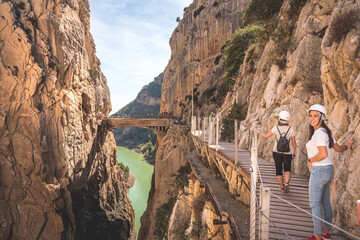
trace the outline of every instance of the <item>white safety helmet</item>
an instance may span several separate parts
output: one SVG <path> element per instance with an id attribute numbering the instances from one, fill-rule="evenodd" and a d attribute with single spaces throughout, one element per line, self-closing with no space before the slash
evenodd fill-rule
<path id="1" fill-rule="evenodd" d="M 289 122 L 290 118 L 290 113 L 287 111 L 281 111 L 278 116 L 278 118 L 279 122 L 283 124 L 287 124 Z"/>
<path id="2" fill-rule="evenodd" d="M 318 111 L 321 115 L 321 117 L 325 117 L 325 118 L 327 117 L 327 113 L 325 107 L 319 104 L 315 104 L 311 106 L 308 112 L 313 111 L 313 110 Z"/>

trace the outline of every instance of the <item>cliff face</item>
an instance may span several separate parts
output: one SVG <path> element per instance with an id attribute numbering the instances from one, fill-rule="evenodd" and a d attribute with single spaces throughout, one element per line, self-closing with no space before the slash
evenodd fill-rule
<path id="1" fill-rule="evenodd" d="M 185 127 L 175 126 L 170 128 L 165 136 L 158 136 L 156 157 L 151 189 L 149 195 L 148 205 L 146 210 L 141 218 L 141 226 L 138 237 L 140 239 L 158 239 L 159 237 L 155 233 L 157 228 L 159 232 L 167 232 L 167 229 L 161 228 L 162 224 L 156 225 L 157 221 L 161 221 L 160 217 L 157 213 L 158 209 L 163 208 L 168 210 L 166 215 L 170 216 L 173 205 L 179 191 L 175 180 L 181 166 L 186 166 L 187 156 L 189 152 L 191 141 L 189 134 L 189 130 Z"/>
<path id="2" fill-rule="evenodd" d="M 342 133 L 358 142 L 360 129 L 359 97 L 360 67 L 360 7 L 358 1 L 346 0 L 321 1 L 317 0 L 299 1 L 285 0 L 277 13 L 270 19 L 259 19 L 258 23 L 271 23 L 261 42 L 251 46 L 246 52 L 233 88 L 228 90 L 224 103 L 217 109 L 216 104 L 217 99 L 213 94 L 221 83 L 225 72 L 222 47 L 230 38 L 235 30 L 241 26 L 241 16 L 247 1 L 207 1 L 195 0 L 184 12 L 184 17 L 179 23 L 170 40 L 172 55 L 164 74 L 162 93 L 161 111 L 172 111 L 189 119 L 191 106 L 189 94 L 200 92 L 200 96 L 194 97 L 195 107 L 195 115 L 207 116 L 213 111 L 224 117 L 235 101 L 247 108 L 239 129 L 240 144 L 244 149 L 250 146 L 254 127 L 266 132 L 277 122 L 276 115 L 282 110 L 288 110 L 291 114 L 290 124 L 295 128 L 298 149 L 293 166 L 294 173 L 307 174 L 305 145 L 308 140 L 308 128 L 307 111 L 311 105 L 317 103 L 324 104 L 328 111 L 328 117 Z M 335 166 L 335 177 L 331 189 L 331 199 L 333 206 L 335 224 L 357 235 L 356 210 L 356 200 L 360 197 L 359 166 L 357 159 L 360 154 L 360 148 L 355 145 L 344 153 L 331 152 L 331 156 Z M 261 157 L 273 161 L 271 156 L 273 141 L 260 139 L 258 151 Z M 345 142 L 345 138 L 328 123 L 340 145 Z M 203 94 L 211 97 L 202 98 Z"/>
<path id="3" fill-rule="evenodd" d="M 328 117 L 345 136 L 359 142 L 360 125 L 359 98 L 360 67 L 359 63 L 360 59 L 360 4 L 356 1 L 315 1 L 309 1 L 299 10 L 299 14 L 294 16 L 290 1 L 284 1 L 278 17 L 278 28 L 287 25 L 293 28 L 293 36 L 292 45 L 280 56 L 271 57 L 271 52 L 277 45 L 271 38 L 263 48 L 257 47 L 247 53 L 235 86 L 239 102 L 248 106 L 246 119 L 242 122 L 239 132 L 241 146 L 245 148 L 249 145 L 252 129 L 259 128 L 266 132 L 276 123 L 276 114 L 283 110 L 288 110 L 291 114 L 290 124 L 295 128 L 297 145 L 298 143 L 297 157 L 294 162 L 294 172 L 298 174 L 307 174 L 306 160 L 307 158 L 305 145 L 308 140 L 308 110 L 311 105 L 317 103 L 324 104 L 328 112 Z M 331 152 L 331 157 L 335 166 L 335 177 L 331 189 L 331 200 L 334 211 L 334 224 L 358 235 L 356 219 L 356 201 L 359 197 L 360 182 L 358 178 L 360 167 L 357 160 L 360 155 L 360 146 L 353 145 L 350 149 L 343 153 Z M 271 151 L 273 142 L 268 140 L 260 139 L 259 154 L 266 159 L 272 160 Z M 347 141 L 331 124 L 327 123 L 339 143 L 343 144 Z M 236 97 L 233 93 L 223 105 L 223 111 L 230 106 Z"/>
<path id="4" fill-rule="evenodd" d="M 114 134 L 101 122 L 109 113 L 111 109 L 109 93 L 105 78 L 100 70 L 100 63 L 95 54 L 95 45 L 89 31 L 89 1 L 0 1 L 0 164 L 0 211 L 0 239 L 94 239 L 100 237 L 106 239 L 126 239 L 134 237 L 134 212 L 127 197 L 121 170 L 116 166 Z"/>
<path id="5" fill-rule="evenodd" d="M 169 112 L 173 111 L 177 115 L 181 115 L 190 116 L 184 113 L 191 111 L 191 104 L 189 100 L 192 94 L 193 89 L 196 88 L 201 92 L 216 87 L 219 79 L 223 73 L 223 60 L 221 60 L 221 52 L 222 48 L 230 38 L 235 30 L 242 26 L 242 14 L 249 0 L 234 1 L 202 0 L 194 0 L 186 10 L 182 19 L 173 33 L 170 40 L 171 54 L 171 58 L 164 72 L 164 77 L 162 89 L 161 106 L 161 112 Z M 201 115 L 215 109 L 215 104 L 202 103 L 206 105 L 198 110 Z"/>

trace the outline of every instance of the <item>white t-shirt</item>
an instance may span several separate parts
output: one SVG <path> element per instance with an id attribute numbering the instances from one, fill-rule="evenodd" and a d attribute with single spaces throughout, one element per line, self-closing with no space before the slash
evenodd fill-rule
<path id="1" fill-rule="evenodd" d="M 289 141 L 290 142 L 291 137 L 295 136 L 294 135 L 294 131 L 292 127 L 286 125 L 282 126 L 274 126 L 271 130 L 271 131 L 274 135 L 276 139 L 275 140 L 274 146 L 273 148 L 273 152 L 275 152 L 282 153 L 277 151 L 277 141 L 279 141 L 280 136 L 279 132 L 277 128 L 278 127 L 281 133 L 284 134 L 287 132 L 286 137 Z M 290 148 L 290 152 L 284 152 L 284 154 L 291 154 L 292 152 L 292 148 L 290 143 L 289 142 Z M 288 128 L 290 127 L 290 129 Z M 289 129 L 289 132 L 288 130 Z"/>
<path id="2" fill-rule="evenodd" d="M 310 141 L 307 142 L 306 146 L 308 158 L 309 158 L 313 157 L 319 153 L 318 146 L 326 146 L 327 154 L 328 156 L 324 159 L 320 161 L 312 163 L 313 166 L 323 166 L 332 165 L 332 162 L 330 158 L 329 138 L 325 128 L 321 127 L 315 131 Z M 333 136 L 332 137 L 335 145 L 336 142 Z"/>

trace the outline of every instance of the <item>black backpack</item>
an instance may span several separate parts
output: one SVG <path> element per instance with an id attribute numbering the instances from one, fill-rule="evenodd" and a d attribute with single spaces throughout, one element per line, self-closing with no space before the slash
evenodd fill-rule
<path id="1" fill-rule="evenodd" d="M 277 128 L 279 132 L 280 136 L 279 140 L 276 139 L 276 135 L 275 138 L 277 142 L 277 151 L 280 152 L 290 152 L 290 148 L 289 141 L 286 137 L 286 135 L 290 129 L 291 128 L 290 126 L 285 134 L 283 134 L 281 133 L 278 127 L 277 125 Z"/>

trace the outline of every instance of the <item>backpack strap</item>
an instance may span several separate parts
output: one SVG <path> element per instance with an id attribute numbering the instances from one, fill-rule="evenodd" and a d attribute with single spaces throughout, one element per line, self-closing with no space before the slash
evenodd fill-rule
<path id="1" fill-rule="evenodd" d="M 286 137 L 286 136 L 289 131 L 291 127 L 290 125 L 287 131 L 284 136 Z"/>
<path id="2" fill-rule="evenodd" d="M 280 136 L 281 138 L 281 133 L 278 127 L 279 126 L 276 126 L 278 130 Z M 279 139 L 278 141 L 275 134 L 276 143 L 277 142 L 278 143 Z"/>

